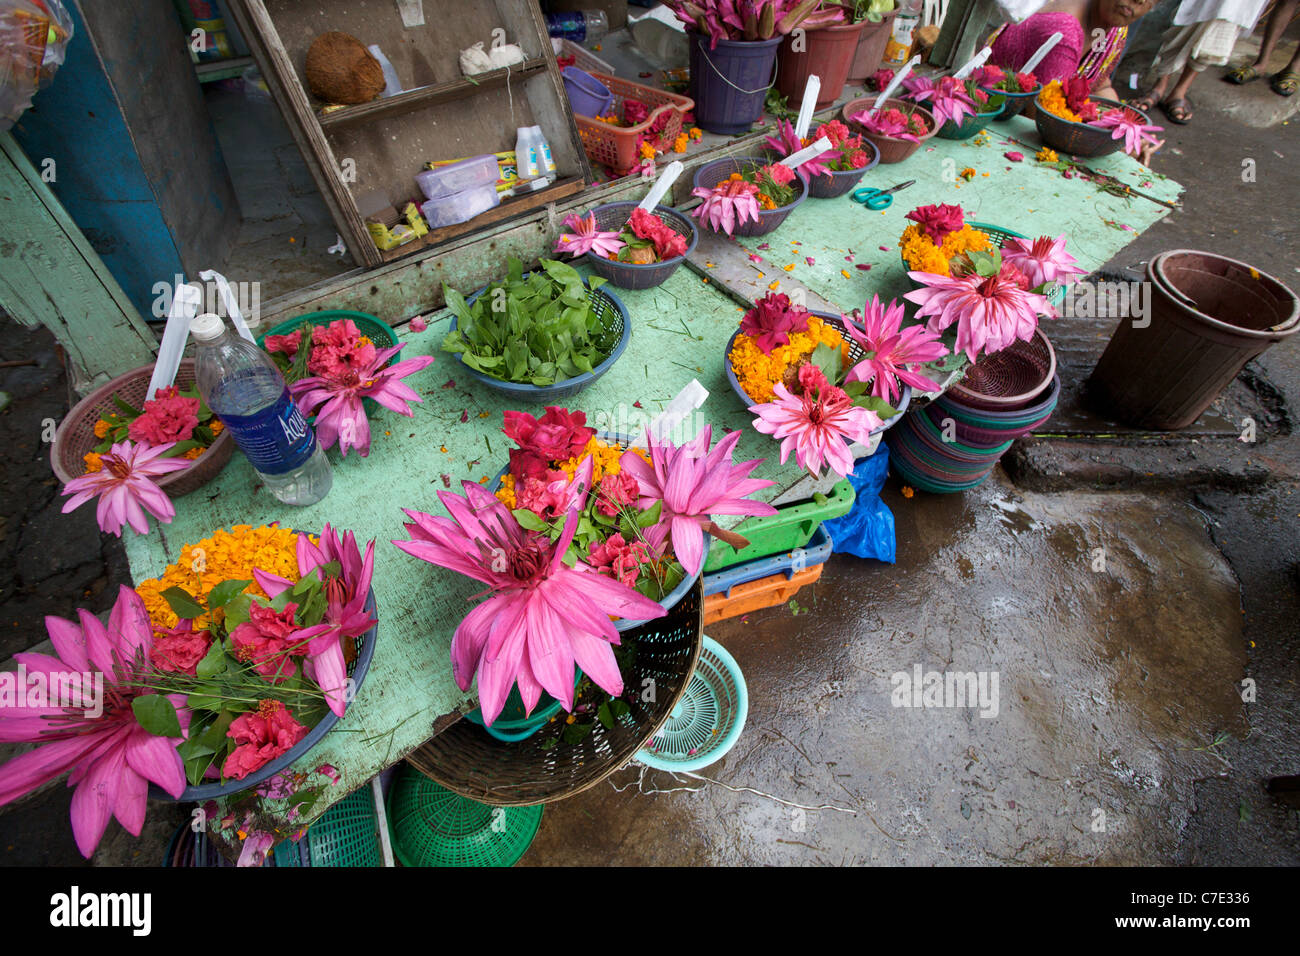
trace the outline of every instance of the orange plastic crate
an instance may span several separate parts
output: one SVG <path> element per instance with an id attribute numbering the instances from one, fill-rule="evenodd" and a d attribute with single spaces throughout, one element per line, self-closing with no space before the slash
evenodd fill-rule
<path id="1" fill-rule="evenodd" d="M 607 165 L 618 175 L 626 175 L 640 160 L 638 153 L 638 136 L 649 130 L 664 113 L 669 114 L 658 136 L 658 143 L 670 147 L 681 132 L 685 113 L 695 108 L 692 99 L 602 73 L 590 73 L 616 96 L 612 112 L 622 117 L 624 100 L 633 99 L 646 105 L 651 112 L 643 123 L 630 127 L 619 127 L 593 118 L 574 114 L 574 118 L 586 153 L 593 162 Z"/>
<path id="2" fill-rule="evenodd" d="M 704 623 L 706 627 L 718 621 L 738 616 L 751 611 L 786 603 L 804 586 L 815 583 L 820 577 L 825 565 L 817 564 L 795 574 L 789 578 L 782 572 L 758 580 L 735 586 L 728 597 L 721 593 L 704 597 Z"/>

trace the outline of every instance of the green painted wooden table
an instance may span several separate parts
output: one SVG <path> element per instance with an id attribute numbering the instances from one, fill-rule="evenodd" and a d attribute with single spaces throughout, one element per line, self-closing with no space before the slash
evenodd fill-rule
<path id="1" fill-rule="evenodd" d="M 686 267 L 657 289 L 635 292 L 615 289 L 629 311 L 633 329 L 629 348 L 608 374 L 567 404 L 586 411 L 590 425 L 633 433 L 694 378 L 712 394 L 686 431 L 704 424 L 743 430 L 737 458 L 767 457 L 755 475 L 778 481 L 763 497 L 776 502 L 798 493 L 802 476 L 793 463 L 778 465 L 775 444 L 749 427 L 751 417 L 727 386 L 722 352 L 743 311 L 736 299 L 754 299 L 776 278 L 783 289 L 802 288 L 847 312 L 875 292 L 887 297 L 906 291 L 896 245 L 908 209 L 927 203 L 960 202 L 974 217 L 1032 235 L 1068 233 L 1072 251 L 1086 268 L 1101 265 L 1168 210 L 1152 200 L 1119 198 L 1034 163 L 1032 148 L 1002 142 L 997 126 L 987 145 L 939 140 L 907 162 L 869 173 L 866 184 L 889 185 L 910 178 L 918 180 L 882 216 L 846 199 L 806 201 L 775 234 L 739 244 L 708 236 Z M 448 479 L 488 482 L 505 462 L 509 443 L 501 432 L 502 412 L 511 407 L 540 414 L 474 382 L 455 358 L 437 351 L 450 316 L 431 316 L 426 332 L 400 331 L 408 354 L 436 354 L 435 364 L 408 380 L 424 399 L 410 419 L 383 410 L 374 417 L 370 458 L 332 456 L 335 486 L 326 500 L 312 507 L 290 510 L 262 489 L 247 462 L 238 454 L 214 483 L 176 502 L 176 519 L 148 536 L 127 538 L 127 553 L 135 580 L 151 577 L 185 555 L 185 546 L 224 526 L 275 522 L 315 529 L 327 521 L 377 541 L 374 584 L 380 616 L 378 644 L 371 671 L 344 719 L 295 769 L 307 771 L 325 762 L 338 767 L 342 780 L 300 823 L 305 823 L 474 707 L 476 695 L 458 690 L 448 667 L 450 638 L 478 584 L 403 554 L 389 542 L 404 537 L 402 506 L 442 514 L 436 494 Z M 1146 181 L 1144 169 L 1121 155 L 1103 164 L 1136 186 Z M 1155 180 L 1147 190 L 1162 200 L 1177 197 L 1177 184 Z M 953 183 L 945 174 L 953 166 L 977 169 L 974 181 Z M 763 279 L 749 263 L 747 248 L 771 262 Z M 1017 165 L 1001 155 L 1014 148 L 1026 154 Z M 1013 133 L 1035 143 L 1033 131 L 1012 126 Z M 274 816 L 283 805 L 266 802 L 261 810 Z"/>

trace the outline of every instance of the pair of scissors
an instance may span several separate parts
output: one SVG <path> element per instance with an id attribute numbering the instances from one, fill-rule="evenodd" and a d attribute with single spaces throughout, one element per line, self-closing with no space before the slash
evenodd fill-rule
<path id="1" fill-rule="evenodd" d="M 852 200 L 863 204 L 869 209 L 877 211 L 882 210 L 891 205 L 893 198 L 891 194 L 914 185 L 916 180 L 910 180 L 899 184 L 888 189 L 882 190 L 871 187 L 863 187 L 854 191 L 851 196 Z"/>

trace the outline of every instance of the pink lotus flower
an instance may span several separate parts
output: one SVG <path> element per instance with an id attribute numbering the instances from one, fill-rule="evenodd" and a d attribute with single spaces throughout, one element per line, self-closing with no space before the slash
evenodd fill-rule
<path id="1" fill-rule="evenodd" d="M 1086 271 L 1077 267 L 1075 258 L 1065 251 L 1066 238 L 1063 234 L 1054 239 L 1046 236 L 1031 240 L 1009 237 L 1001 251 L 1003 262 L 1016 268 L 1028 277 L 1030 288 L 1037 288 L 1048 282 L 1059 282 L 1065 284 L 1075 281 L 1075 277 L 1085 275 Z"/>
<path id="2" fill-rule="evenodd" d="M 620 458 L 620 470 L 633 476 L 638 482 L 641 493 L 636 505 L 644 511 L 662 501 L 660 519 L 645 536 L 652 546 L 658 549 L 671 534 L 673 554 L 689 575 L 696 575 L 703 563 L 703 528 L 711 523 L 714 515 L 768 516 L 777 513 L 771 505 L 747 499 L 749 494 L 773 485 L 773 481 L 747 478 L 762 458 L 732 465 L 732 453 L 741 436 L 739 431 L 730 432 L 710 451 L 711 427 L 706 425 L 694 440 L 678 448 L 671 441 L 648 434 L 649 464 L 633 450 L 626 451 Z"/>
<path id="3" fill-rule="evenodd" d="M 977 102 L 966 90 L 963 82 L 952 77 L 941 77 L 937 84 L 928 78 L 920 77 L 910 78 L 904 82 L 912 99 L 918 102 L 927 102 L 937 124 L 941 125 L 950 121 L 960 126 L 966 117 L 977 114 Z"/>
<path id="4" fill-rule="evenodd" d="M 44 619 L 56 656 L 25 652 L 14 656 L 31 677 L 42 675 L 48 688 L 63 686 L 72 691 L 66 700 L 49 699 L 50 706 L 21 702 L 0 704 L 0 742 L 33 742 L 39 746 L 6 762 L 0 775 L 0 807 L 71 770 L 68 785 L 77 787 L 71 802 L 71 822 L 78 849 L 88 859 L 100 841 L 111 815 L 137 837 L 145 819 L 148 782 L 154 782 L 173 797 L 179 797 L 186 787 L 183 763 L 176 749 L 188 728 L 190 715 L 181 694 L 166 697 L 175 708 L 182 736 L 166 737 L 149 733 L 136 720 L 133 701 L 150 693 L 139 686 L 148 668 L 152 627 L 140 595 L 122 586 L 106 627 L 87 610 L 79 610 L 79 624 L 52 616 Z M 81 676 L 92 672 L 103 676 L 102 699 Z"/>
<path id="5" fill-rule="evenodd" d="M 904 306 L 893 299 L 885 306 L 874 294 L 872 300 L 865 304 L 862 321 L 866 331 L 859 331 L 855 324 L 847 320 L 843 322 L 851 336 L 871 355 L 851 368 L 846 377 L 846 382 L 859 381 L 872 383 L 871 394 L 892 403 L 901 393 L 901 383 L 923 392 L 938 391 L 941 385 L 921 375 L 918 370 L 922 363 L 934 361 L 948 354 L 948 349 L 939 340 L 939 336 L 920 324 L 901 330 Z"/>
<path id="6" fill-rule="evenodd" d="M 590 252 L 603 258 L 616 254 L 626 245 L 618 236 L 618 232 L 602 231 L 597 229 L 594 212 L 584 217 L 572 212 L 564 218 L 564 224 L 571 232 L 560 234 L 554 252 L 566 252 L 576 257 Z"/>
<path id="7" fill-rule="evenodd" d="M 789 335 L 808 332 L 808 311 L 794 306 L 787 295 L 769 292 L 743 315 L 740 327 L 743 334 L 753 339 L 756 346 L 765 354 L 770 354 L 774 349 L 789 344 Z"/>
<path id="8" fill-rule="evenodd" d="M 1113 130 L 1112 139 L 1123 140 L 1125 153 L 1132 156 L 1138 156 L 1141 152 L 1144 144 L 1154 144 L 1158 142 L 1152 134 L 1161 131 L 1163 127 L 1144 124 L 1127 110 L 1120 108 L 1102 113 L 1099 118 L 1091 121 L 1089 125 Z"/>
<path id="9" fill-rule="evenodd" d="M 862 111 L 849 117 L 869 131 L 878 135 L 913 142 L 919 142 L 919 135 L 912 132 L 914 117 L 896 108 L 879 109 L 874 112 Z"/>
<path id="10" fill-rule="evenodd" d="M 236 868 L 260 867 L 274 845 L 274 836 L 266 831 L 256 830 L 247 831 L 241 847 L 241 851 L 236 864 Z"/>
<path id="11" fill-rule="evenodd" d="M 920 305 L 917 317 L 931 316 L 928 327 L 937 334 L 956 322 L 958 327 L 956 345 L 973 363 L 981 351 L 988 353 L 999 351 L 1018 339 L 1028 341 L 1036 329 L 1039 315 L 1055 315 L 1055 311 L 1044 296 L 1019 289 L 1016 283 L 1002 275 L 987 277 L 976 274 L 960 277 L 953 277 L 921 272 L 908 272 L 909 276 L 926 287 L 905 294 L 905 298 Z"/>
<path id="12" fill-rule="evenodd" d="M 173 443 L 155 446 L 139 445 L 129 441 L 111 445 L 111 450 L 101 456 L 101 470 L 70 480 L 62 490 L 62 494 L 74 496 L 62 507 L 62 513 L 68 513 L 95 497 L 99 497 L 96 516 L 101 531 L 120 537 L 123 525 L 128 524 L 137 534 L 146 534 L 149 529 L 146 511 L 162 523 L 169 523 L 176 513 L 170 499 L 152 479 L 185 468 L 191 463 L 187 459 L 162 457 L 173 447 Z"/>
<path id="13" fill-rule="evenodd" d="M 371 398 L 383 407 L 408 417 L 414 417 L 409 402 L 423 399 L 401 379 L 425 368 L 434 361 L 433 356 L 421 356 L 404 360 L 387 367 L 386 363 L 404 347 L 405 343 L 375 353 L 370 362 L 362 367 L 345 369 L 337 375 L 315 376 L 301 379 L 289 386 L 304 415 L 316 415 L 316 436 L 326 450 L 338 442 L 343 457 L 354 447 L 366 458 L 370 448 L 370 426 L 362 403 L 364 398 Z"/>
<path id="14" fill-rule="evenodd" d="M 781 120 L 777 123 L 776 136 L 768 136 L 763 140 L 766 146 L 781 157 L 788 157 L 809 144 L 795 135 L 793 126 L 789 121 Z M 798 167 L 798 173 L 809 177 L 830 172 L 824 158 L 830 152 L 806 161 Z"/>
<path id="15" fill-rule="evenodd" d="M 365 610 L 371 588 L 374 558 L 374 540 L 368 542 L 363 557 L 353 533 L 347 530 L 341 537 L 327 522 L 318 538 L 318 544 L 313 544 L 308 535 L 300 534 L 295 545 L 300 576 L 305 576 L 337 561 L 341 572 L 324 583 L 328 604 L 321 623 L 295 631 L 290 640 L 294 645 L 305 648 L 304 672 L 323 690 L 330 710 L 338 716 L 343 716 L 348 702 L 346 665 L 341 642 L 344 637 L 354 638 L 364 634 L 374 625 L 375 619 Z M 255 569 L 253 575 L 258 584 L 272 599 L 295 582 Z"/>
<path id="16" fill-rule="evenodd" d="M 757 201 L 758 185 L 747 181 L 725 180 L 712 189 L 696 187 L 692 194 L 704 200 L 691 214 L 702 223 L 707 223 L 713 231 L 733 235 L 736 228 L 748 221 L 758 222 L 760 209 Z"/>
<path id="17" fill-rule="evenodd" d="M 781 382 L 774 387 L 775 401 L 751 407 L 756 417 L 753 423 L 755 429 L 781 441 L 781 462 L 785 463 L 793 449 L 799 466 L 819 474 L 824 463 L 842 477 L 853 474 L 853 459 L 848 442 L 868 443 L 873 429 L 883 422 L 874 412 L 854 405 L 851 398 L 841 389 L 827 383 L 816 389 L 806 389 L 802 396 L 792 395 Z"/>
<path id="18" fill-rule="evenodd" d="M 624 687 L 611 645 L 620 641 L 610 615 L 639 620 L 658 618 L 667 613 L 661 605 L 579 562 L 571 569 L 562 560 L 577 530 L 578 510 L 570 511 L 558 541 L 524 530 L 498 499 L 476 483 L 464 481 L 465 497 L 441 490 L 438 495 L 450 518 L 404 509 L 412 521 L 405 526 L 412 540 L 392 542 L 400 549 L 420 559 L 453 570 L 486 584 L 492 595 L 472 609 L 458 625 L 451 644 L 452 675 L 463 691 L 477 674 L 480 706 L 487 726 L 498 718 L 512 685 L 517 683 L 527 713 L 534 709 L 544 688 L 568 710 L 573 710 L 575 664 L 601 688 L 617 697 Z"/>

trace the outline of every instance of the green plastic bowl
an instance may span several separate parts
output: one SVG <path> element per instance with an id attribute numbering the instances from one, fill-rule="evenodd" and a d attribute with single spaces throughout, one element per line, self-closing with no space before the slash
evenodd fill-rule
<path id="1" fill-rule="evenodd" d="M 379 351 L 399 344 L 397 334 L 391 327 L 373 315 L 349 310 L 325 310 L 299 316 L 280 323 L 258 337 L 257 344 L 265 349 L 265 339 L 274 335 L 289 335 L 306 325 L 317 327 L 346 319 L 352 320 L 362 335 L 367 336 Z M 368 416 L 374 414 L 380 407 L 373 399 L 365 398 L 362 404 Z"/>

